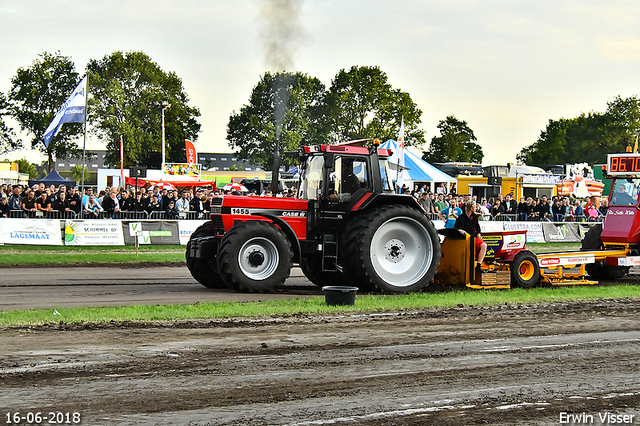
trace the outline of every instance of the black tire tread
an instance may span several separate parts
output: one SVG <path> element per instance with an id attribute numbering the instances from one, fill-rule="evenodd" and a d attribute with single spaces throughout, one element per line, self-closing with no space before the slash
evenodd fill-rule
<path id="1" fill-rule="evenodd" d="M 289 276 L 291 269 L 293 256 L 293 252 L 290 244 L 282 230 L 269 222 L 263 221 L 254 220 L 239 223 L 233 226 L 225 235 L 219 245 L 218 250 L 218 263 L 221 276 L 228 286 L 238 292 L 259 293 L 268 293 L 273 292 L 275 288 L 283 284 Z M 233 254 L 235 248 L 241 246 L 247 239 L 247 237 L 253 237 L 258 235 L 266 229 L 266 226 L 275 231 L 278 240 L 285 242 L 286 250 L 285 256 L 281 256 L 281 262 L 284 262 L 272 276 L 265 280 L 261 281 L 255 281 L 245 277 L 241 276 L 235 265 L 235 260 Z M 273 241 L 277 245 L 278 241 Z"/>
<path id="2" fill-rule="evenodd" d="M 212 222 L 208 221 L 197 228 L 192 234 L 186 246 L 186 251 L 185 255 L 187 267 L 193 278 L 199 283 L 205 287 L 213 289 L 227 288 L 226 284 L 218 272 L 218 270 L 211 265 L 216 265 L 216 260 L 215 258 L 217 250 L 213 247 L 214 259 L 192 258 L 189 256 L 191 243 L 191 239 L 215 235 Z"/>
<path id="3" fill-rule="evenodd" d="M 366 291 L 379 291 L 385 293 L 398 293 L 424 290 L 432 280 L 439 266 L 441 253 L 440 244 L 434 225 L 423 214 L 410 207 L 399 205 L 386 205 L 367 210 L 356 217 L 346 225 L 347 232 L 344 239 L 343 262 L 347 259 L 354 263 L 354 273 L 349 275 L 354 285 Z M 360 242 L 365 240 L 367 235 L 374 233 L 377 228 L 377 219 L 383 217 L 388 218 L 409 216 L 425 218 L 423 222 L 433 243 L 433 257 L 431 266 L 421 281 L 406 289 L 393 289 L 389 286 L 384 286 L 379 283 L 374 271 L 366 269 L 366 247 Z"/>

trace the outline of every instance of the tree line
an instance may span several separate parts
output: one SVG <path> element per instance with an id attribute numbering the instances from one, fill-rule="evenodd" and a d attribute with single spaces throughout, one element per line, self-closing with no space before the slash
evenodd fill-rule
<path id="1" fill-rule="evenodd" d="M 451 115 L 438 122 L 438 134 L 427 145 L 425 132 L 420 128 L 422 112 L 408 93 L 391 85 L 385 72 L 376 66 L 353 66 L 339 71 L 327 87 L 317 78 L 301 72 L 265 72 L 251 92 L 247 103 L 231 113 L 227 126 L 227 144 L 238 156 L 270 170 L 278 136 L 282 151 L 296 151 L 299 146 L 378 138 L 383 141 L 396 138 L 402 122 L 404 123 L 405 144 L 422 150 L 424 159 L 432 163 L 454 161 L 481 163 L 484 157 L 483 149 L 468 123 Z M 161 115 L 163 103 L 171 105 L 164 110 L 167 159 L 174 162 L 186 161 L 184 139 L 198 140 L 200 109 L 191 105 L 180 78 L 173 72 L 165 71 L 142 52 L 114 52 L 99 59 L 89 61 L 85 68 L 89 79 L 88 118 L 89 132 L 105 143 L 107 152 L 105 162 L 116 168 L 120 161 L 120 135 L 124 141 L 124 165 L 159 168 L 161 161 Z M 23 148 L 23 142 L 5 120 L 9 117 L 15 119 L 23 132 L 29 136 L 28 145 L 47 155 L 50 168 L 55 160 L 78 156 L 83 128 L 78 124 L 65 124 L 47 148 L 43 141 L 44 131 L 81 78 L 72 60 L 59 52 L 39 54 L 31 65 L 17 70 L 6 95 L 0 92 L 0 154 Z M 523 163 L 541 166 L 578 162 L 605 162 L 607 153 L 618 152 L 634 141 L 640 127 L 640 103 L 636 97 L 624 99 L 617 96 L 604 113 L 593 112 L 570 119 L 551 120 L 536 142 L 522 149 L 516 158 Z M 297 159 L 284 157 L 285 164 L 292 165 Z"/>

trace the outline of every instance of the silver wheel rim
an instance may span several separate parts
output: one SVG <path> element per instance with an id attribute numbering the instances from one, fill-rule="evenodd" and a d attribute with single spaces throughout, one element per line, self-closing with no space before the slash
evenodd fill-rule
<path id="1" fill-rule="evenodd" d="M 257 237 L 251 239 L 244 243 L 239 252 L 238 257 L 238 263 L 240 268 L 245 276 L 253 280 L 263 280 L 270 277 L 277 269 L 279 262 L 279 254 L 277 248 L 273 242 L 263 237 Z M 255 256 L 261 256 L 263 260 L 259 265 L 255 260 Z"/>
<path id="2" fill-rule="evenodd" d="M 382 224 L 376 231 L 372 239 L 370 250 L 370 257 L 375 272 L 383 280 L 391 285 L 398 287 L 408 287 L 421 280 L 428 271 L 432 263 L 433 243 L 426 228 L 417 220 L 407 217 L 391 218 Z"/>

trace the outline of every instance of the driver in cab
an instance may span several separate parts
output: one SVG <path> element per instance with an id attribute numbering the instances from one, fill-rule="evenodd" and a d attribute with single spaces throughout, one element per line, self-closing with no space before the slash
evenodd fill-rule
<path id="1" fill-rule="evenodd" d="M 613 195 L 611 199 L 610 205 L 636 205 L 636 200 L 627 193 L 625 189 L 625 185 L 621 182 L 617 187 L 617 191 Z"/>

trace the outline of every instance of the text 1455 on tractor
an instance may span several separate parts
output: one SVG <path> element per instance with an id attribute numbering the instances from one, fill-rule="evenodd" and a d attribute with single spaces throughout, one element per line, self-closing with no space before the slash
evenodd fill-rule
<path id="1" fill-rule="evenodd" d="M 293 264 L 297 263 L 310 281 L 319 286 L 340 284 L 357 286 L 361 289 L 393 293 L 420 291 L 431 282 L 440 264 L 441 248 L 437 232 L 423 209 L 413 197 L 394 193 L 391 182 L 397 173 L 391 174 L 388 158 L 392 152 L 384 149 L 346 145 L 303 146 L 299 151 L 301 173 L 298 198 L 227 196 L 215 199 L 211 209 L 211 220 L 200 227 L 191 235 L 186 254 L 187 266 L 195 279 L 206 287 L 216 288 L 227 287 L 246 292 L 270 292 L 288 278 Z"/>

